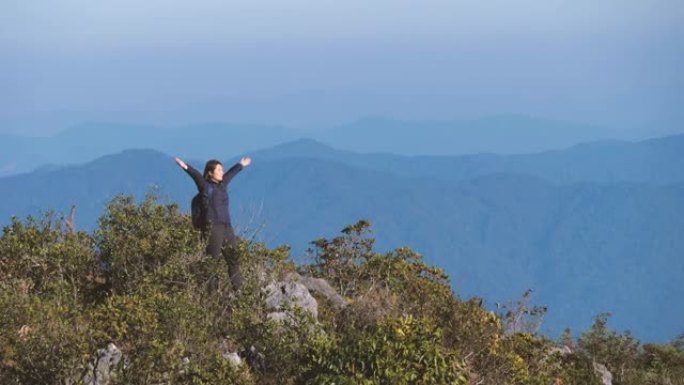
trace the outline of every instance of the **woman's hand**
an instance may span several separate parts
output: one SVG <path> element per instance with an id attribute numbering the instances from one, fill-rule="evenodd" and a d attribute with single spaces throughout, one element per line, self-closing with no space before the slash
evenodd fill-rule
<path id="1" fill-rule="evenodd" d="M 177 157 L 176 156 L 175 160 L 178 165 L 185 170 L 187 170 L 188 167 L 186 163 L 181 159 Z"/>
<path id="2" fill-rule="evenodd" d="M 249 157 L 244 157 L 238 162 L 244 167 L 246 167 L 250 165 L 251 163 L 251 158 Z"/>

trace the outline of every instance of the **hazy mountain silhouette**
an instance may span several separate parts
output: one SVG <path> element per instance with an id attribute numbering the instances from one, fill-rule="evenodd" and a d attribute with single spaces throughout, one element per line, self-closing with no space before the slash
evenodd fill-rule
<path id="1" fill-rule="evenodd" d="M 316 138 L 337 148 L 354 151 L 369 152 L 382 152 L 409 155 L 453 155 L 483 153 L 511 154 L 536 152 L 569 147 L 577 143 L 609 139 L 638 140 L 646 138 L 643 132 L 635 132 L 618 131 L 608 127 L 538 118 L 512 114 L 499 114 L 476 119 L 407 121 L 381 117 L 368 117 L 321 133 Z"/>
<path id="2" fill-rule="evenodd" d="M 609 162 L 597 175 L 617 177 L 624 175 L 656 183 L 608 181 L 592 182 L 595 173 L 576 172 L 563 183 L 551 182 L 538 175 L 526 175 L 495 167 L 485 168 L 470 174 L 443 175 L 463 157 L 444 158 L 354 154 L 335 150 L 311 141 L 299 141 L 252 154 L 255 163 L 237 177 L 231 187 L 233 217 L 239 229 L 246 235 L 263 226 L 256 237 L 271 244 L 289 243 L 295 254 L 302 254 L 308 241 L 321 236 L 333 236 L 343 226 L 364 217 L 372 220 L 379 247 L 387 249 L 407 244 L 425 255 L 429 262 L 442 266 L 450 273 L 455 290 L 463 296 L 479 295 L 491 302 L 516 299 L 527 287 L 535 290 L 534 301 L 550 306 L 546 330 L 555 333 L 567 325 L 579 330 L 588 327 L 592 316 L 601 311 L 612 311 L 617 328 L 630 328 L 641 338 L 665 340 L 680 332 L 684 311 L 677 305 L 684 291 L 679 282 L 684 270 L 682 229 L 684 225 L 684 184 L 674 169 L 663 173 L 657 178 L 644 178 L 646 172 L 632 173 L 619 169 L 620 162 Z M 118 192 L 141 196 L 152 186 L 159 186 L 161 192 L 186 209 L 195 190 L 191 181 L 175 164 L 170 156 L 152 150 L 135 150 L 104 157 L 80 166 L 59 167 L 0 179 L 0 193 L 4 197 L 0 210 L 0 220 L 6 223 L 13 214 L 21 216 L 50 208 L 66 212 L 72 203 L 77 205 L 76 224 L 82 228 L 93 228 L 107 201 Z M 631 158 L 625 154 L 640 153 L 630 147 L 654 146 L 666 156 L 680 155 L 681 136 L 638 143 L 619 143 L 619 152 L 590 153 L 616 147 L 616 143 L 599 143 L 574 147 L 564 154 L 555 152 L 531 155 L 545 172 L 553 176 L 552 162 L 543 156 L 566 158 L 565 167 L 583 168 L 572 162 L 573 156 L 599 158 Z M 508 157 L 496 157 L 500 164 L 509 165 Z M 200 169 L 203 163 L 188 161 Z M 481 167 L 476 161 L 468 167 Z"/>
<path id="3" fill-rule="evenodd" d="M 455 181 L 496 173 L 512 173 L 533 175 L 558 183 L 595 182 L 599 183 L 620 182 L 644 182 L 662 184 L 684 182 L 684 134 L 635 142 L 608 141 L 579 144 L 567 149 L 520 155 L 507 155 L 485 154 L 454 156 L 405 156 L 390 154 L 368 153 L 357 153 L 339 150 L 316 141 L 304 139 L 277 146 L 254 154 L 259 158 L 271 160 L 295 157 L 309 157 L 325 159 L 365 168 L 388 172 L 403 176 L 426 176 Z"/>
<path id="4" fill-rule="evenodd" d="M 178 154 L 185 157 L 208 158 L 220 153 L 224 157 L 236 156 L 239 152 L 252 151 L 303 138 L 313 139 L 339 148 L 357 152 L 388 152 L 406 155 L 458 155 L 490 152 L 503 154 L 536 152 L 567 147 L 585 141 L 608 138 L 637 139 L 637 134 L 625 134 L 607 128 L 511 115 L 500 115 L 480 119 L 444 121 L 401 121 L 384 118 L 366 118 L 340 127 L 305 131 L 287 127 L 239 124 L 210 123 L 173 127 L 157 127 L 141 125 L 102 123 L 89 123 L 76 126 L 49 137 L 0 136 L 0 176 L 7 176 L 33 170 L 48 164 L 61 165 L 88 162 L 105 155 L 129 149 L 151 148 L 170 154 Z"/>
<path id="5" fill-rule="evenodd" d="M 219 124 L 204 124 L 171 128 L 165 128 L 102 123 L 90 123 L 71 128 L 51 137 L 29 138 L 17 136 L 0 136 L 0 177 L 33 170 L 44 165 L 65 164 L 75 164 L 91 161 L 105 155 L 129 149 L 153 149 L 190 158 L 207 158 L 219 155 L 232 156 L 241 151 L 250 151 L 278 144 L 302 137 L 298 131 L 280 127 Z"/>

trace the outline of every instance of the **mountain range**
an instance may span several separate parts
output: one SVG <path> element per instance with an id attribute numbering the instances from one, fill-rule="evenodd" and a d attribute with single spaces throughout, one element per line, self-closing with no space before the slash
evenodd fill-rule
<path id="1" fill-rule="evenodd" d="M 385 250 L 406 245 L 423 254 L 428 263 L 443 267 L 450 275 L 455 292 L 464 297 L 481 296 L 490 304 L 516 300 L 527 288 L 534 289 L 533 302 L 550 307 L 542 331 L 555 336 L 565 327 L 584 331 L 594 315 L 611 311 L 616 328 L 629 329 L 642 339 L 663 341 L 683 332 L 684 257 L 684 135 L 634 142 L 599 142 L 577 145 L 567 149 L 521 155 L 407 156 L 341 151 L 312 140 L 299 140 L 251 153 L 254 163 L 231 183 L 232 214 L 239 232 L 274 245 L 284 243 L 292 246 L 293 254 L 305 259 L 308 242 L 323 236 L 333 237 L 346 225 L 364 217 L 372 222 L 378 249 Z M 171 156 L 154 150 L 127 150 L 80 165 L 48 167 L 28 173 L 0 178 L 0 221 L 49 209 L 67 212 L 72 203 L 76 205 L 76 226 L 92 230 L 107 201 L 120 192 L 141 197 L 154 185 L 167 200 L 180 203 L 186 211 L 195 188 L 187 175 L 176 166 Z M 199 169 L 203 163 L 189 159 Z"/>
<path id="2" fill-rule="evenodd" d="M 207 158 L 222 154 L 223 159 L 244 152 L 250 152 L 303 138 L 312 139 L 344 150 L 358 152 L 380 152 L 407 155 L 457 155 L 483 153 L 520 154 L 566 148 L 579 143 L 607 138 L 640 139 L 647 137 L 648 133 L 620 132 L 604 127 L 514 115 L 497 115 L 478 119 L 433 121 L 404 121 L 381 117 L 368 117 L 349 124 L 328 128 L 303 130 L 289 127 L 239 124 L 210 123 L 173 127 L 158 127 L 141 125 L 102 123 L 88 123 L 74 126 L 49 137 L 29 137 L 13 135 L 0 135 L 0 176 L 8 176 L 57 165 L 76 164 L 92 161 L 101 156 L 129 149 L 143 149 L 152 148 L 168 154 L 177 154 L 184 157 Z"/>

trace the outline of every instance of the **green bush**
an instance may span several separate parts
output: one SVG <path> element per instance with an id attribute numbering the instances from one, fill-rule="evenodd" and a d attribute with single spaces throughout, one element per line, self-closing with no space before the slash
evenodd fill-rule
<path id="1" fill-rule="evenodd" d="M 94 243 L 89 235 L 81 232 L 75 233 L 67 230 L 63 222 L 49 211 L 40 221 L 30 216 L 24 224 L 14 217 L 11 224 L 5 227 L 0 242 L 0 328 L 0 384 L 44 384 L 59 383 L 66 379 L 79 377 L 88 359 L 88 335 L 91 325 L 85 316 L 83 298 L 92 289 L 95 264 Z"/>
<path id="2" fill-rule="evenodd" d="M 58 219 L 54 213 L 48 212 L 40 221 L 30 216 L 24 223 L 13 217 L 11 224 L 3 228 L 3 233 L 0 239 L 0 285 L 4 286 L 18 284 L 19 288 L 27 293 L 43 296 L 70 296 L 77 299 L 92 284 L 96 258 L 94 242 L 91 236 L 83 232 L 74 233 L 67 231 L 62 220 Z"/>
<path id="3" fill-rule="evenodd" d="M 156 269 L 167 268 L 165 272 L 169 272 L 168 265 L 176 266 L 180 263 L 191 263 L 202 256 L 202 243 L 198 232 L 193 230 L 189 218 L 181 214 L 176 204 L 159 204 L 157 197 L 150 194 L 139 206 L 131 196 L 117 196 L 109 204 L 105 213 L 99 220 L 99 226 L 95 233 L 101 261 L 110 278 L 112 289 L 118 293 L 130 293 L 152 274 L 157 273 Z M 182 272 L 184 266 L 178 266 Z M 170 280 L 176 277 L 164 277 Z"/>
<path id="4" fill-rule="evenodd" d="M 680 385 L 684 384 L 684 349 L 678 347 L 676 340 L 671 344 L 662 345 L 654 344 L 642 344 L 627 331 L 620 334 L 609 328 L 607 324 L 610 314 L 604 313 L 596 316 L 592 327 L 581 336 L 578 342 L 579 347 L 585 352 L 596 362 L 603 363 L 613 375 L 613 384 L 618 385 L 640 385 L 647 384 Z"/>
<path id="5" fill-rule="evenodd" d="M 309 356 L 309 363 L 303 375 L 303 382 L 307 384 L 361 384 L 365 385 L 380 384 L 426 384 L 466 384 L 467 380 L 463 364 L 456 353 L 443 348 L 441 343 L 442 331 L 427 320 L 405 317 L 397 319 L 387 319 L 369 327 L 338 335 L 320 335 L 311 345 Z"/>
<path id="6" fill-rule="evenodd" d="M 72 379 L 82 377 L 92 352 L 88 337 L 91 325 L 80 305 L 67 297 L 60 300 L 45 300 L 36 295 L 22 294 L 5 286 L 0 292 L 0 364 L 0 384 L 61 384 Z"/>
<path id="7" fill-rule="evenodd" d="M 271 249 L 264 244 L 238 239 L 238 252 L 245 282 L 239 295 L 226 288 L 230 287 L 226 262 L 205 256 L 205 242 L 174 203 L 164 203 L 152 193 L 141 202 L 122 195 L 111 200 L 94 233 L 76 232 L 54 213 L 21 221 L 15 218 L 3 230 L 0 245 L 0 384 L 78 384 L 94 363 L 96 351 L 111 342 L 118 346 L 125 357 L 113 371 L 110 384 L 262 384 L 266 385 L 343 384 L 600 384 L 592 363 L 603 363 L 613 372 L 615 385 L 650 384 L 684 385 L 684 336 L 669 344 L 641 344 L 628 333 L 618 334 L 607 327 L 607 315 L 598 316 L 592 328 L 580 336 L 577 350 L 571 353 L 554 352 L 554 343 L 535 333 L 541 312 L 527 308 L 526 298 L 501 316 L 484 308 L 481 299 L 462 300 L 452 292 L 448 276 L 439 268 L 427 265 L 418 253 L 404 247 L 385 253 L 374 252 L 369 221 L 360 221 L 343 229 L 340 237 L 312 241 L 313 263 L 299 267 L 291 260 L 287 245 Z M 325 279 L 344 297 L 346 307 L 320 300 L 318 320 L 296 306 L 288 309 L 291 318 L 286 321 L 269 321 L 263 287 L 295 271 Z M 226 352 L 240 352 L 246 363 L 236 367 L 223 356 Z M 518 322 L 519 316 L 529 317 L 531 322 Z"/>
<path id="8" fill-rule="evenodd" d="M 607 322 L 610 314 L 604 313 L 595 317 L 593 325 L 589 330 L 582 334 L 578 341 L 578 346 L 592 358 L 596 362 L 604 364 L 609 371 L 613 374 L 614 383 L 619 385 L 633 383 L 635 376 L 637 376 L 638 366 L 637 367 L 640 351 L 640 343 L 628 331 L 623 334 L 619 334 L 607 327 Z"/>
<path id="9" fill-rule="evenodd" d="M 419 254 L 406 247 L 399 248 L 384 254 L 377 253 L 372 248 L 375 240 L 367 237 L 370 232 L 370 222 L 363 220 L 343 229 L 341 236 L 328 240 L 323 238 L 313 242 L 314 263 L 301 268 L 315 277 L 324 278 L 350 301 L 350 305 L 346 312 L 328 318 L 331 323 L 349 328 L 360 327 L 373 323 L 385 317 L 395 317 L 406 315 L 444 320 L 455 299 L 450 287 L 448 278 L 442 269 L 427 265 Z"/>

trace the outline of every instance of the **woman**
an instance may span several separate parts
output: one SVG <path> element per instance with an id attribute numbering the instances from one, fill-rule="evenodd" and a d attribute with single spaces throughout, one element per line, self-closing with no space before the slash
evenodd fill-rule
<path id="1" fill-rule="evenodd" d="M 203 236 L 208 238 L 207 253 L 215 259 L 219 258 L 223 250 L 228 265 L 231 282 L 234 290 L 239 290 L 242 286 L 242 278 L 237 250 L 236 238 L 231 224 L 229 212 L 229 201 L 227 187 L 232 178 L 245 167 L 251 165 L 251 158 L 244 157 L 224 174 L 222 164 L 217 160 L 211 160 L 206 163 L 203 175 L 179 158 L 175 158 L 176 163 L 192 177 L 200 193 L 207 193 L 209 202 L 209 208 L 207 212 L 208 228 L 203 231 Z"/>

